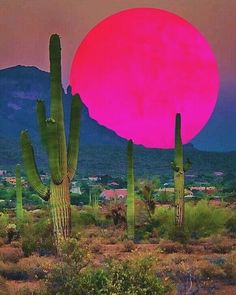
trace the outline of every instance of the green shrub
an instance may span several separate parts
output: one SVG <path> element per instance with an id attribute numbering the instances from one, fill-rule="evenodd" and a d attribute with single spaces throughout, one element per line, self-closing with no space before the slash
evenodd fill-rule
<path id="1" fill-rule="evenodd" d="M 0 213 L 0 237 L 5 238 L 6 238 L 7 230 L 7 226 L 9 223 L 9 218 L 8 214 L 1 212 Z"/>
<path id="2" fill-rule="evenodd" d="M 153 222 L 152 226 L 157 228 L 160 237 L 169 239 L 178 240 L 182 242 L 186 242 L 190 238 L 198 238 L 205 237 L 222 232 L 227 226 L 229 230 L 234 231 L 235 224 L 233 222 L 232 212 L 228 209 L 224 208 L 217 208 L 208 204 L 206 200 L 201 200 L 195 205 L 192 203 L 187 203 L 185 206 L 185 227 L 184 231 L 179 232 L 175 227 L 174 222 L 174 208 L 160 207 L 156 209 L 155 214 L 153 218 Z"/>
<path id="3" fill-rule="evenodd" d="M 49 276 L 47 283 L 48 293 L 53 295 L 54 294 L 62 295 L 63 294 L 74 295 L 78 294 L 85 295 L 108 295 L 112 294 L 121 295 L 155 295 L 170 294 L 171 289 L 169 285 L 162 283 L 160 279 L 156 276 L 155 272 L 150 269 L 151 263 L 149 259 L 140 259 L 134 263 L 129 261 L 123 262 L 109 261 L 102 266 L 96 269 L 88 267 L 83 271 L 75 271 L 72 273 L 68 264 L 64 264 L 54 269 L 54 270 Z"/>
<path id="4" fill-rule="evenodd" d="M 83 210 L 78 210 L 76 207 L 72 206 L 72 227 L 81 229 L 84 226 L 91 225 L 96 223 L 95 214 L 94 216 L 93 208 L 89 206 L 85 206 L 84 205 Z"/>
<path id="5" fill-rule="evenodd" d="M 47 210 L 41 211 L 40 217 L 36 217 L 29 213 L 25 215 L 21 229 L 22 247 L 23 253 L 24 251 L 25 256 L 28 256 L 35 252 L 39 253 L 41 255 L 48 255 L 56 252 L 55 251 L 53 236 L 53 231 L 51 219 Z"/>
<path id="6" fill-rule="evenodd" d="M 153 227 L 155 227 L 158 231 L 159 236 L 167 239 L 171 238 L 173 232 L 175 227 L 174 224 L 174 209 L 172 208 L 163 207 L 159 207 L 155 209 L 155 214 L 153 217 Z"/>
<path id="7" fill-rule="evenodd" d="M 226 229 L 231 233 L 236 234 L 236 212 L 234 212 L 229 218 L 226 223 L 225 226 L 226 224 Z"/>
<path id="8" fill-rule="evenodd" d="M 209 236 L 213 234 L 217 234 L 223 230 L 228 219 L 230 214 L 229 210 L 222 208 L 217 208 L 208 204 L 206 200 L 201 200 L 195 205 L 188 203 L 186 206 L 185 214 L 186 218 L 185 222 L 186 226 L 186 230 L 190 233 L 191 238 L 197 238 Z"/>

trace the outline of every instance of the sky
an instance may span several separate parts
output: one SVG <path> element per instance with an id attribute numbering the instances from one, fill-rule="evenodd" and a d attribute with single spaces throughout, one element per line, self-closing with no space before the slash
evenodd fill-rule
<path id="1" fill-rule="evenodd" d="M 222 102 L 234 99 L 233 93 L 236 93 L 236 84 L 234 80 L 236 76 L 236 1 L 232 0 L 129 0 L 14 0 L 0 0 L 0 68 L 4 68 L 20 64 L 23 65 L 33 65 L 38 67 L 43 70 L 49 71 L 48 50 L 48 42 L 49 36 L 53 33 L 57 33 L 61 36 L 62 48 L 62 59 L 63 83 L 65 87 L 68 85 L 70 69 L 73 57 L 78 46 L 89 31 L 100 21 L 110 15 L 124 9 L 135 7 L 154 7 L 168 10 L 184 18 L 195 26 L 205 37 L 208 41 L 216 57 L 219 66 L 220 82 L 220 94 L 218 108 L 222 106 Z M 231 143 L 224 149 L 236 149 L 236 142 L 234 148 Z M 217 143 L 220 146 L 219 140 Z"/>

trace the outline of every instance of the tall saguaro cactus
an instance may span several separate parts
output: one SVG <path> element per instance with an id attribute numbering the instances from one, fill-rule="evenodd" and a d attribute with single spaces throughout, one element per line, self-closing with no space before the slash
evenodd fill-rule
<path id="1" fill-rule="evenodd" d="M 127 181 L 127 188 L 128 192 L 127 199 L 127 234 L 129 239 L 134 239 L 135 223 L 135 203 L 134 184 L 134 180 L 133 161 L 133 144 L 132 140 L 128 140 L 127 150 L 128 162 Z"/>
<path id="2" fill-rule="evenodd" d="M 188 170 L 190 167 L 191 163 L 188 159 L 184 165 L 183 154 L 183 148 L 181 136 L 181 114 L 177 112 L 176 116 L 175 129 L 175 155 L 174 160 L 172 163 L 172 167 L 174 171 L 175 194 L 175 223 L 177 227 L 182 228 L 184 225 L 184 209 L 185 205 L 184 198 L 184 172 Z"/>
<path id="3" fill-rule="evenodd" d="M 64 121 L 64 114 L 62 98 L 61 67 L 61 51 L 59 35 L 55 34 L 50 37 L 49 51 L 50 57 L 50 75 L 51 95 L 50 118 L 46 119 L 46 112 L 44 103 L 41 99 L 37 101 L 37 115 L 40 134 L 42 143 L 48 155 L 49 168 L 51 176 L 50 187 L 45 186 L 42 182 L 35 162 L 34 153 L 27 131 L 22 131 L 21 136 L 21 142 L 23 159 L 27 176 L 30 184 L 41 197 L 45 200 L 49 200 L 52 216 L 55 236 L 57 245 L 59 245 L 59 242 L 69 237 L 71 230 L 71 213 L 69 189 L 72 180 L 76 171 L 78 158 L 80 118 L 81 110 L 81 101 L 79 95 L 75 95 L 72 99 L 69 138 L 67 148 Z"/>
<path id="4" fill-rule="evenodd" d="M 22 188 L 21 177 L 20 166 L 18 163 L 16 166 L 16 222 L 17 228 L 18 230 L 20 226 L 23 218 L 23 211 L 22 194 Z"/>

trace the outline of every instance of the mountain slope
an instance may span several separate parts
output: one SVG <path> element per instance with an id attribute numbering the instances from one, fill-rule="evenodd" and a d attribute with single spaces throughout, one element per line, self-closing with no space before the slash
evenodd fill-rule
<path id="1" fill-rule="evenodd" d="M 14 139 L 19 136 L 20 131 L 23 129 L 28 129 L 32 138 L 38 141 L 38 134 L 35 109 L 35 101 L 39 98 L 45 100 L 47 110 L 49 110 L 50 98 L 50 80 L 49 73 L 40 70 L 35 67 L 16 66 L 11 68 L 0 70 L 0 115 L 1 137 L 13 138 Z M 89 117 L 87 108 L 84 106 L 82 111 L 81 128 L 81 140 L 82 144 L 117 144 L 125 142 L 112 131 L 100 125 Z M 68 129 L 71 100 L 71 94 L 65 94 L 63 89 L 63 98 L 65 114 L 66 128 Z"/>
<path id="2" fill-rule="evenodd" d="M 39 142 L 39 135 L 36 122 L 35 100 L 39 98 L 44 99 L 48 110 L 49 110 L 49 73 L 40 70 L 35 67 L 16 66 L 11 68 L 0 70 L 0 169 L 13 168 L 15 164 L 21 161 L 19 142 L 19 134 L 22 129 L 28 129 L 34 145 L 38 163 L 40 167 L 44 169 L 47 165 L 46 158 L 42 151 Z M 79 157 L 79 170 L 81 175 L 90 174 L 101 174 L 126 175 L 126 149 L 125 140 L 119 137 L 112 131 L 100 125 L 94 120 L 90 118 L 87 108 L 85 106 L 82 113 L 81 130 L 81 149 Z M 190 173 L 207 173 L 219 170 L 227 172 L 233 172 L 236 165 L 236 152 L 221 153 L 200 151 L 196 149 L 190 144 L 185 146 L 185 155 L 193 161 L 193 166 Z M 170 162 L 173 158 L 173 150 L 146 149 L 140 146 L 135 146 L 135 171 L 136 175 L 153 175 L 163 173 L 171 174 Z M 71 99 L 71 95 L 63 91 L 66 127 L 68 131 L 69 118 Z"/>

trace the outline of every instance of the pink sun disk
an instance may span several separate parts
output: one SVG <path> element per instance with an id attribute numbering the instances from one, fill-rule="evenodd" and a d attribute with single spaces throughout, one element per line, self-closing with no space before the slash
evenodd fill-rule
<path id="1" fill-rule="evenodd" d="M 174 148 L 175 120 L 176 113 L 181 113 L 182 121 L 182 140 L 185 144 L 197 135 L 207 122 L 213 111 L 216 103 L 219 85 L 217 65 L 213 54 L 207 42 L 198 30 L 185 20 L 174 14 L 159 9 L 147 8 L 137 8 L 122 11 L 107 18 L 95 26 L 87 35 L 77 50 L 71 68 L 70 83 L 73 93 L 79 93 L 83 101 L 88 108 L 90 116 L 102 125 L 113 130 L 120 136 L 127 139 L 131 139 L 136 143 L 152 148 Z"/>

